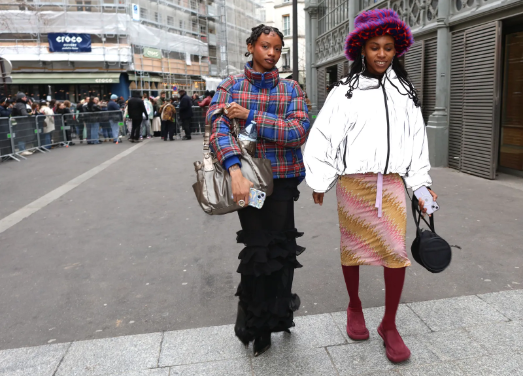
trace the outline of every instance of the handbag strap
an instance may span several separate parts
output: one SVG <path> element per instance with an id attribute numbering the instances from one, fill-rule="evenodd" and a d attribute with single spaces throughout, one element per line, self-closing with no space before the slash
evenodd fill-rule
<path id="1" fill-rule="evenodd" d="M 204 154 L 209 153 L 210 136 L 212 129 L 212 123 L 206 119 L 204 133 L 203 150 Z M 230 128 L 232 135 L 238 142 L 237 138 L 239 133 L 239 125 L 237 119 L 231 119 L 230 121 L 233 125 L 232 129 Z M 210 118 L 212 118 L 215 116 L 224 114 L 224 108 L 222 107 L 215 110 Z M 239 146 L 243 153 L 244 152 L 243 148 L 241 144 L 237 142 Z"/>
<path id="2" fill-rule="evenodd" d="M 406 192 L 411 201 L 412 211 L 413 216 L 417 230 L 420 230 L 420 221 L 423 220 L 430 229 L 435 233 L 434 214 L 429 217 L 429 224 L 428 222 L 423 216 L 421 210 L 419 209 L 418 200 L 417 200 L 415 195 L 413 193 L 413 196 L 410 195 L 404 180 L 403 181 L 406 191 Z M 418 220 L 417 217 L 417 213 L 418 215 Z"/>

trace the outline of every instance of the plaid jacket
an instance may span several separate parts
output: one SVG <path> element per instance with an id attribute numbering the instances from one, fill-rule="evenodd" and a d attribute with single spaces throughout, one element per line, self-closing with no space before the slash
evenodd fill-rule
<path id="1" fill-rule="evenodd" d="M 254 72 L 249 61 L 245 67 L 244 74 L 229 76 L 218 86 L 217 91 L 211 102 L 207 115 L 208 119 L 213 124 L 210 140 L 210 146 L 217 157 L 227 170 L 232 164 L 239 163 L 238 156 L 241 152 L 235 140 L 230 133 L 230 121 L 226 115 L 210 116 L 218 107 L 224 107 L 227 103 L 234 102 L 251 111 L 247 120 L 239 120 L 240 129 L 254 121 L 258 130 L 257 152 L 256 156 L 269 159 L 272 165 L 274 178 L 280 178 L 305 177 L 305 171 L 301 149 L 301 145 L 305 142 L 310 129 L 310 124 L 304 94 L 297 82 L 285 79 L 280 79 L 276 68 L 269 72 L 264 73 Z"/>

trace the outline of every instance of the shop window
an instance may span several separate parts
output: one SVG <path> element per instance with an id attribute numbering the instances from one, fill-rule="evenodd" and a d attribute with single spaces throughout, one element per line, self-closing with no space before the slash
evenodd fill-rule
<path id="1" fill-rule="evenodd" d="M 282 16 L 283 31 L 282 31 L 284 36 L 288 36 L 291 34 L 290 25 L 290 17 L 289 15 L 286 15 Z"/>

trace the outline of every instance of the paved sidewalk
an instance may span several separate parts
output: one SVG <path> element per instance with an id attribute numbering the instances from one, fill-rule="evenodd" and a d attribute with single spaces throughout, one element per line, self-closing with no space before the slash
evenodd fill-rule
<path id="1" fill-rule="evenodd" d="M 257 358 L 252 357 L 252 347 L 246 350 L 234 336 L 232 325 L 210 327 L 41 346 L 0 351 L 0 376 L 69 376 L 78 375 L 103 376 L 246 375 L 372 375 L 378 376 L 411 375 L 429 376 L 482 375 L 510 376 L 522 375 L 522 310 L 523 304 L 522 289 L 404 304 L 400 306 L 398 314 L 398 328 L 412 353 L 411 359 L 403 364 L 395 366 L 386 359 L 384 349 L 375 330 L 383 314 L 383 307 L 365 309 L 365 315 L 371 335 L 371 340 L 355 343 L 345 335 L 345 312 L 297 317 L 291 335 L 282 333 L 273 335 L 273 346 L 267 353 Z"/>

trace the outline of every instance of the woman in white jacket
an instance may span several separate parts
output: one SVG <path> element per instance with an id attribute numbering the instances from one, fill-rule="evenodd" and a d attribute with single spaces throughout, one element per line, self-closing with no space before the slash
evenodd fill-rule
<path id="1" fill-rule="evenodd" d="M 387 358 L 395 363 L 407 360 L 411 354 L 396 329 L 395 318 L 403 287 L 406 267 L 410 265 L 406 250 L 406 204 L 403 180 L 414 190 L 432 183 L 429 173 L 430 167 L 425 126 L 416 92 L 398 58 L 406 52 L 414 41 L 409 28 L 391 9 L 380 9 L 361 13 L 355 20 L 355 29 L 346 40 L 346 56 L 353 61 L 349 75 L 334 85 L 312 129 L 305 150 L 306 182 L 314 191 L 313 196 L 315 203 L 322 205 L 324 194 L 336 184 L 341 240 L 341 263 L 350 301 L 347 312 L 347 334 L 353 340 L 364 340 L 369 338 L 358 293 L 359 265 L 383 265 L 386 290 L 385 315 L 377 331 L 385 342 Z"/>

